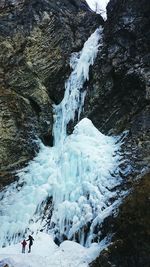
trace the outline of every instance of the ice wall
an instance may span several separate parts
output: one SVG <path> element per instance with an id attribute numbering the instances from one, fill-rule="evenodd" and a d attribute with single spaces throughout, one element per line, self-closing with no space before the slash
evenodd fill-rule
<path id="1" fill-rule="evenodd" d="M 54 131 L 53 129 L 54 135 L 55 145 L 62 144 L 67 135 L 66 131 L 67 125 L 70 120 L 74 120 L 75 112 L 79 113 L 78 114 L 78 118 L 80 118 L 80 114 L 83 106 L 86 92 L 82 90 L 84 82 L 89 79 L 89 70 L 90 66 L 94 64 L 94 61 L 97 55 L 98 50 L 102 45 L 102 29 L 101 27 L 95 31 L 85 43 L 83 49 L 78 53 L 73 53 L 70 61 L 70 65 L 73 70 L 69 78 L 65 84 L 65 92 L 64 97 L 62 101 L 58 106 L 54 106 Z"/>
<path id="2" fill-rule="evenodd" d="M 114 205 L 118 204 L 119 191 L 115 188 L 120 184 L 121 180 L 119 177 L 117 168 L 119 164 L 120 155 L 119 154 L 120 145 L 117 138 L 105 136 L 97 130 L 89 119 L 85 118 L 77 124 L 72 135 L 68 136 L 65 140 L 64 144 L 63 155 L 61 153 L 58 160 L 59 164 L 59 168 L 57 168 L 57 176 L 53 176 L 51 182 L 54 205 L 54 209 L 51 220 L 51 225 L 54 225 L 55 231 L 59 233 L 59 237 L 65 236 L 69 239 L 76 239 L 77 235 L 80 243 L 89 246 L 94 238 L 94 231 L 97 224 L 102 222 L 113 211 Z M 84 234 L 85 230 L 88 227 L 89 234 Z M 115 176 L 110 175 L 115 173 Z"/>
<path id="3" fill-rule="evenodd" d="M 77 235 L 79 242 L 88 246 L 90 245 L 94 238 L 94 234 L 95 226 L 103 221 L 113 210 L 119 201 L 119 193 L 116 188 L 121 181 L 118 175 L 119 153 L 120 146 L 117 138 L 105 136 L 98 131 L 89 119 L 85 118 L 78 123 L 70 136 L 67 136 L 67 125 L 69 121 L 74 118 L 76 111 L 79 119 L 84 103 L 85 93 L 82 86 L 89 76 L 89 67 L 93 64 L 99 49 L 101 49 L 102 41 L 102 28 L 95 31 L 86 42 L 81 52 L 72 55 L 70 64 L 73 70 L 65 86 L 66 89 L 64 98 L 60 104 L 54 107 L 54 134 L 55 144 L 52 149 L 40 144 L 41 148 L 39 153 L 35 158 L 27 167 L 18 173 L 20 178 L 19 181 L 9 186 L 0 195 L 0 222 L 1 226 L 0 231 L 0 245 L 7 245 L 9 242 L 16 241 L 26 233 L 35 232 L 47 226 L 48 211 L 44 218 L 44 208 L 48 197 L 53 199 L 53 211 L 49 225 L 49 229 L 53 232 L 57 232 L 61 239 L 65 236 L 69 239 L 75 239 Z M 85 237 L 85 229 L 88 225 L 88 232 Z"/>

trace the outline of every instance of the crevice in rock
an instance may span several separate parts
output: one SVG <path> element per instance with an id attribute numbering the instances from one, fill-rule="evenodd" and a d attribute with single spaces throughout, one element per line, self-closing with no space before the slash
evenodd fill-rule
<path id="1" fill-rule="evenodd" d="M 35 112 L 38 118 L 39 118 L 41 110 L 41 106 L 40 108 L 39 104 L 37 104 L 37 103 L 34 99 L 29 97 L 28 99 L 30 102 L 32 108 Z"/>

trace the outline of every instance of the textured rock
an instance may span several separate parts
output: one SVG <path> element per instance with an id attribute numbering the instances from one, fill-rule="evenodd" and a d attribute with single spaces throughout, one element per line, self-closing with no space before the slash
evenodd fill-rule
<path id="1" fill-rule="evenodd" d="M 149 267 L 150 257 L 150 249 L 149 245 L 150 241 L 150 211 L 149 207 L 150 201 L 150 174 L 146 174 L 141 180 L 136 183 L 134 190 L 131 195 L 128 196 L 124 202 L 120 207 L 118 217 L 114 219 L 111 227 L 111 231 L 116 234 L 112 237 L 112 242 L 107 249 L 103 251 L 101 255 L 91 266 L 94 267 L 107 267 L 111 266 L 122 267 L 139 267 L 143 266 L 145 267 Z"/>
<path id="2" fill-rule="evenodd" d="M 150 34 L 148 24 L 149 26 L 150 20 L 149 16 L 150 6 L 146 0 L 140 1 L 112 1 L 109 2 L 108 9 L 108 19 L 105 25 L 104 32 L 104 44 L 102 52 L 97 59 L 95 66 L 91 71 L 91 83 L 88 87 L 87 105 L 86 109 L 88 117 L 89 115 L 98 128 L 105 132 L 114 129 L 114 132 L 120 132 L 125 129 L 131 120 L 131 118 L 147 104 L 149 96 L 149 80 L 150 76 L 149 69 L 149 53 L 150 41 L 149 36 Z"/>
<path id="3" fill-rule="evenodd" d="M 87 92 L 85 108 L 85 115 L 91 118 L 96 127 L 104 133 L 115 134 L 121 133 L 125 130 L 129 130 L 129 136 L 124 147 L 125 152 L 128 151 L 128 158 L 130 158 L 133 169 L 139 172 L 143 169 L 150 166 L 149 155 L 150 134 L 149 129 L 150 102 L 149 99 L 150 72 L 150 63 L 149 59 L 150 47 L 150 31 L 149 27 L 150 23 L 150 19 L 149 15 L 150 9 L 150 3 L 145 0 L 131 1 L 133 0 L 124 0 L 120 1 L 115 0 L 111 0 L 108 5 L 108 19 L 104 26 L 104 42 L 102 51 L 98 56 L 95 66 L 91 71 L 91 77 L 90 82 L 87 86 Z"/>
<path id="4" fill-rule="evenodd" d="M 32 158 L 37 150 L 37 143 L 34 141 L 39 137 L 45 144 L 52 145 L 52 126 L 53 122 L 52 115 L 52 104 L 60 102 L 63 96 L 64 90 L 64 83 L 70 72 L 69 63 L 69 59 L 72 52 L 80 50 L 86 40 L 99 24 L 103 22 L 102 18 L 90 12 L 84 1 L 74 0 L 53 1 L 41 0 L 12 0 L 8 1 L 1 1 L 0 6 L 0 29 L 1 33 L 0 42 L 0 59 L 1 105 L 2 111 L 0 125 L 1 130 L 0 149 L 0 153 L 1 177 L 0 184 L 4 185 L 13 179 L 9 171 L 18 168 Z"/>
<path id="5" fill-rule="evenodd" d="M 150 184 L 149 181 L 150 175 L 143 175 L 149 171 L 150 167 L 150 103 L 149 99 L 150 73 L 150 63 L 149 59 L 150 51 L 150 19 L 149 15 L 150 11 L 150 3 L 145 0 L 139 0 L 135 1 L 129 0 L 110 0 L 108 7 L 108 19 L 104 27 L 104 44 L 102 52 L 97 59 L 96 65 L 91 71 L 91 78 L 90 82 L 87 86 L 88 93 L 86 99 L 85 114 L 91 118 L 94 123 L 102 132 L 112 134 L 119 134 L 126 130 L 128 134 L 122 147 L 122 151 L 125 160 L 122 164 L 120 174 L 124 180 L 123 189 L 132 189 L 129 195 L 120 208 L 117 217 L 109 217 L 100 228 L 102 238 L 109 234 L 113 234 L 112 243 L 107 249 L 103 251 L 99 257 L 91 266 L 96 267 L 116 266 L 117 267 L 134 267 L 149 266 L 150 257 L 149 259 L 150 252 L 149 247 L 150 237 L 149 228 L 150 230 L 149 195 Z"/>

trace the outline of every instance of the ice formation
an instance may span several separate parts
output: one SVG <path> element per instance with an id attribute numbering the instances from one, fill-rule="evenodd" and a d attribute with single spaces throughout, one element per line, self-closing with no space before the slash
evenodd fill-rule
<path id="1" fill-rule="evenodd" d="M 88 39 L 80 53 L 74 53 L 71 58 L 71 66 L 73 70 L 66 84 L 66 89 L 64 99 L 59 105 L 54 107 L 55 115 L 54 132 L 55 146 L 50 148 L 40 144 L 41 148 L 39 153 L 31 163 L 24 169 L 18 173 L 20 178 L 19 181 L 7 187 L 0 195 L 0 220 L 1 226 L 0 241 L 0 245 L 6 245 L 12 241 L 17 241 L 19 237 L 23 236 L 25 232 L 35 232 L 45 227 L 47 217 L 43 218 L 43 210 L 48 197 L 52 199 L 53 203 L 53 210 L 49 226 L 54 232 L 58 232 L 60 237 L 66 236 L 69 239 L 75 239 L 77 234 L 80 243 L 89 246 L 94 238 L 94 231 L 97 224 L 101 224 L 104 219 L 112 212 L 114 207 L 119 203 L 119 193 L 116 188 L 121 181 L 118 175 L 117 169 L 119 158 L 119 150 L 120 146 L 117 138 L 105 136 L 98 131 L 89 119 L 85 118 L 76 125 L 72 134 L 67 136 L 66 129 L 69 121 L 74 119 L 75 112 L 78 112 L 78 119 L 83 108 L 85 93 L 82 89 L 84 83 L 88 78 L 90 65 L 94 63 L 98 51 L 102 43 L 102 28 L 95 31 Z M 89 232 L 84 235 L 86 226 Z"/>
<path id="2" fill-rule="evenodd" d="M 94 64 L 95 59 L 99 48 L 102 44 L 102 28 L 100 28 L 95 31 L 85 43 L 83 48 L 81 52 L 77 53 L 73 53 L 71 57 L 70 64 L 73 70 L 70 76 L 65 85 L 65 94 L 63 99 L 61 103 L 53 108 L 55 113 L 54 120 L 55 121 L 54 126 L 54 135 L 55 145 L 62 144 L 67 135 L 66 130 L 67 125 L 70 120 L 74 120 L 75 112 L 78 112 L 78 118 L 79 118 L 84 104 L 84 100 L 86 92 L 85 91 L 81 92 L 84 82 L 89 79 L 89 67 Z"/>
<path id="3" fill-rule="evenodd" d="M 110 0 L 86 0 L 87 3 L 92 10 L 97 13 L 101 14 L 101 15 L 105 21 L 107 19 L 107 15 L 106 8 L 109 1 Z"/>

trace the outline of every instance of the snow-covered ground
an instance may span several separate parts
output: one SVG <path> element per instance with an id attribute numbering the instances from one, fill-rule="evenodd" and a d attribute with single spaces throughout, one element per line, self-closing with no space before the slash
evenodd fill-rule
<path id="1" fill-rule="evenodd" d="M 93 243 L 90 248 L 86 248 L 72 241 L 64 241 L 59 247 L 53 242 L 53 238 L 49 235 L 44 233 L 40 233 L 34 237 L 34 242 L 31 253 L 29 255 L 26 247 L 26 253 L 24 254 L 21 253 L 21 244 L 18 244 L 3 248 L 0 249 L 0 267 L 4 267 L 6 263 L 11 267 L 87 267 L 89 263 L 93 261 L 99 254 L 101 249 L 105 247 L 105 241 L 100 244 Z"/>

